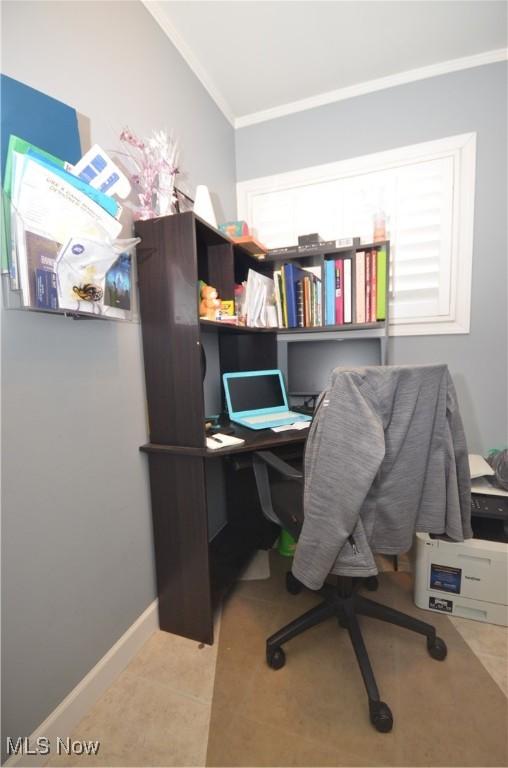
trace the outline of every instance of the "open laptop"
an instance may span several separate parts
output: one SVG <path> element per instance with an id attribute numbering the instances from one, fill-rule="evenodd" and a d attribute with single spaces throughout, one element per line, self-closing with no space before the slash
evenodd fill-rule
<path id="1" fill-rule="evenodd" d="M 223 374 L 223 380 L 228 411 L 230 420 L 243 426 L 256 430 L 270 428 L 305 421 L 312 421 L 310 416 L 289 410 L 286 391 L 282 374 L 280 370 L 267 370 L 229 373 Z"/>

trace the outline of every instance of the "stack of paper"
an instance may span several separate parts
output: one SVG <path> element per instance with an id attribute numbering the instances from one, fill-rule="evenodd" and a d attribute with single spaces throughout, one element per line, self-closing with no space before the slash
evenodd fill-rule
<path id="1" fill-rule="evenodd" d="M 245 302 L 246 320 L 247 326 L 256 327 L 277 327 L 277 317 L 275 304 L 274 283 L 272 279 L 249 268 L 247 282 Z"/>

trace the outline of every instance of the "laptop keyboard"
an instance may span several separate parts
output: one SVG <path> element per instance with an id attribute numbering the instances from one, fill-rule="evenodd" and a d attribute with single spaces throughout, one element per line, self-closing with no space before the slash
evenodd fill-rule
<path id="1" fill-rule="evenodd" d="M 251 417 L 247 417 L 243 419 L 244 422 L 249 423 L 257 423 L 270 422 L 275 420 L 280 421 L 290 421 L 299 420 L 302 415 L 295 412 L 290 411 L 282 414 L 273 413 L 275 414 L 265 414 Z"/>

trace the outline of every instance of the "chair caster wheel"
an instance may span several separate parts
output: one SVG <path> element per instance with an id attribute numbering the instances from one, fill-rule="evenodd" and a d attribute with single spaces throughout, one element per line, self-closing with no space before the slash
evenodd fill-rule
<path id="1" fill-rule="evenodd" d="M 447 654 L 447 648 L 445 642 L 440 638 L 436 636 L 434 639 L 427 638 L 427 648 L 429 653 L 432 658 L 437 660 L 442 661 L 446 658 Z"/>
<path id="2" fill-rule="evenodd" d="M 286 573 L 286 589 L 290 594 L 297 595 L 302 591 L 303 587 L 302 583 L 293 575 L 291 571 Z"/>
<path id="3" fill-rule="evenodd" d="M 372 592 L 377 590 L 379 586 L 379 584 L 377 576 L 372 576 L 364 579 L 364 584 L 367 590 Z"/>
<path id="4" fill-rule="evenodd" d="M 370 721 L 377 731 L 383 733 L 387 733 L 391 731 L 393 726 L 393 717 L 390 709 L 387 704 L 381 701 L 369 701 L 369 707 Z"/>
<path id="5" fill-rule="evenodd" d="M 285 664 L 285 653 L 281 647 L 274 647 L 276 648 L 267 649 L 266 657 L 268 665 L 275 670 L 281 669 Z"/>

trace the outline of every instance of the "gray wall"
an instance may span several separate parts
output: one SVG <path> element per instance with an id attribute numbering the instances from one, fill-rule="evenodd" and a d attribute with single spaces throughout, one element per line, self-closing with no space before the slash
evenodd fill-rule
<path id="1" fill-rule="evenodd" d="M 146 465 L 137 448 L 147 440 L 143 367 L 139 325 L 68 319 L 6 310 L 2 314 L 3 388 L 3 522 L 2 539 L 3 699 L 2 748 L 7 736 L 29 735 L 155 598 L 150 509 Z M 92 138 L 106 148 L 119 148 L 118 133 L 126 125 L 141 135 L 163 126 L 173 131 L 181 143 L 181 167 L 188 172 L 188 187 L 204 182 L 217 196 L 219 218 L 235 216 L 235 171 L 233 130 L 142 4 L 137 2 L 17 2 L 3 3 L 2 71 L 71 105 L 90 119 Z"/>
<path id="2" fill-rule="evenodd" d="M 507 64 L 500 63 L 462 71 L 362 96 L 240 129 L 236 134 L 237 181 L 240 181 L 363 155 L 392 148 L 472 131 L 477 131 L 477 157 L 471 331 L 469 335 L 453 335 L 393 338 L 390 343 L 390 361 L 394 364 L 447 362 L 456 383 L 471 452 L 480 452 L 508 441 L 507 412 L 507 237 L 506 226 L 507 190 Z"/>

